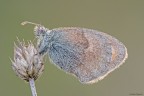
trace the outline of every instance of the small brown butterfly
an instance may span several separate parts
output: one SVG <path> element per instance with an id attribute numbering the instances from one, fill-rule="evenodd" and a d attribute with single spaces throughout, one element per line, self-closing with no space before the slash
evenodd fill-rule
<path id="1" fill-rule="evenodd" d="M 38 44 L 39 54 L 43 55 L 43 54 L 47 53 L 48 54 L 50 59 L 54 65 L 55 65 L 59 68 L 68 73 L 70 73 L 77 77 L 81 83 L 87 84 L 89 83 L 93 83 L 104 78 L 106 76 L 111 72 L 123 64 L 128 55 L 127 54 L 127 50 L 125 46 L 119 41 L 115 38 L 105 33 L 90 29 L 84 28 L 75 27 L 71 27 L 57 28 L 50 30 L 41 25 L 26 21 L 22 23 L 23 25 L 28 23 L 36 25 L 34 29 L 35 34 L 38 40 Z"/>

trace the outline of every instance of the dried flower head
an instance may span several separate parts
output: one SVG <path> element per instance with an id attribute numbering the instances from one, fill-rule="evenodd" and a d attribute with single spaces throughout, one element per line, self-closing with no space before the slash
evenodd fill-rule
<path id="1" fill-rule="evenodd" d="M 29 81 L 29 79 L 33 78 L 35 80 L 42 74 L 44 69 L 44 65 L 42 61 L 43 61 L 43 56 L 39 55 L 37 50 L 31 42 L 28 42 L 27 46 L 24 41 L 22 42 L 19 41 L 18 43 L 18 47 L 15 43 L 14 50 L 14 60 L 10 60 L 12 61 L 12 67 L 15 72 L 16 72 L 17 76 L 24 80 Z"/>

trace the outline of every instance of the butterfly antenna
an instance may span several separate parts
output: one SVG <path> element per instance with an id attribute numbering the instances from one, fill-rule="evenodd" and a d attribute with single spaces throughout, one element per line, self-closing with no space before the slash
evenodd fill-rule
<path id="1" fill-rule="evenodd" d="M 39 24 L 27 21 L 25 21 L 21 23 L 21 25 L 32 24 L 38 26 L 36 25 L 41 25 Z"/>

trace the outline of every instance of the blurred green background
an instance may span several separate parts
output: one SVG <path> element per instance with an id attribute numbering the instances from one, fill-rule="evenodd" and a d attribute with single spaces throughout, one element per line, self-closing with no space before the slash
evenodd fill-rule
<path id="1" fill-rule="evenodd" d="M 143 64 L 144 56 L 144 0 L 0 0 L 0 96 L 31 96 L 31 92 L 28 84 L 17 77 L 16 76 L 11 67 L 11 63 L 9 57 L 13 58 L 13 45 L 15 40 L 16 42 L 18 36 L 21 41 L 22 39 L 29 40 L 33 40 L 34 38 L 33 30 L 34 26 L 31 25 L 21 26 L 20 23 L 26 20 L 31 22 L 40 23 L 46 27 L 50 29 L 59 27 L 63 27 L 74 26 L 95 29 L 105 32 L 115 37 L 125 44 L 128 49 L 129 58 L 126 61 L 121 67 L 110 74 L 106 78 L 99 82 L 91 85 L 84 85 L 79 82 L 76 78 L 70 75 L 66 74 L 62 71 L 58 69 L 52 64 L 50 64 L 48 59 L 46 60 L 44 73 L 36 82 L 37 91 L 39 96 L 119 96 L 144 95 L 144 62 Z"/>

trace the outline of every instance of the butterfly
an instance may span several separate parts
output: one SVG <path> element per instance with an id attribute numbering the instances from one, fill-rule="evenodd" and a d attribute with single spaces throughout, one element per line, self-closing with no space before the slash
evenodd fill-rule
<path id="1" fill-rule="evenodd" d="M 23 25 L 30 23 L 29 24 L 35 24 L 34 33 L 37 39 L 37 44 L 38 50 L 40 55 L 43 55 L 48 54 L 50 61 L 60 69 L 77 77 L 80 82 L 84 84 L 89 84 L 97 82 L 97 81 L 102 79 L 108 75 L 109 73 L 113 71 L 121 65 L 122 65 L 128 56 L 127 51 L 127 49 L 123 43 L 122 43 L 114 37 L 107 34 L 106 33 L 91 29 L 76 27 L 70 27 L 56 28 L 51 30 L 43 26 L 43 25 L 26 21 L 21 24 Z"/>

